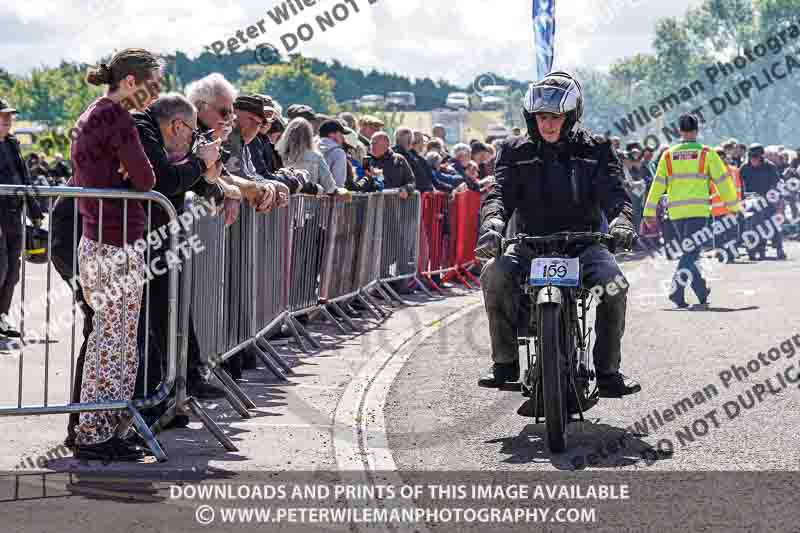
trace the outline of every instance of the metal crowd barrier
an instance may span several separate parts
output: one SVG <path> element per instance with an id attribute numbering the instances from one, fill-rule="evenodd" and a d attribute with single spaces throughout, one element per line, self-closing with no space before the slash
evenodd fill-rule
<path id="1" fill-rule="evenodd" d="M 442 281 L 446 282 L 455 278 L 468 288 L 473 288 L 469 281 L 479 287 L 479 282 L 468 269 L 476 264 L 474 250 L 477 242 L 480 201 L 480 192 L 464 191 L 455 194 L 452 199 L 444 193 L 435 192 L 423 194 L 421 221 L 418 238 L 425 243 L 423 248 L 428 247 L 427 257 L 422 257 L 418 267 L 422 277 L 436 290 L 442 291 L 430 276 L 443 273 Z"/>
<path id="2" fill-rule="evenodd" d="M 256 407 L 220 364 L 248 349 L 255 353 L 278 379 L 287 380 L 294 372 L 267 340 L 276 327 L 286 325 L 306 352 L 305 340 L 315 348 L 320 348 L 295 316 L 319 312 L 340 329 L 361 330 L 344 309 L 355 299 L 377 319 L 388 315 L 384 308 L 404 303 L 387 282 L 405 280 L 415 282 L 424 289 L 418 277 L 422 197 L 416 192 L 403 201 L 396 190 L 368 194 L 354 194 L 351 202 L 329 197 L 291 196 L 289 206 L 262 215 L 243 205 L 236 223 L 226 228 L 223 220 L 203 199 L 188 203 L 180 218 L 189 235 L 169 230 L 169 252 L 181 258 L 180 265 L 168 270 L 168 299 L 165 368 L 156 390 L 148 391 L 149 340 L 158 325 L 151 318 L 149 283 L 145 284 L 141 363 L 144 367 L 142 399 L 94 403 L 66 403 L 54 405 L 49 401 L 51 298 L 47 298 L 43 349 L 44 397 L 42 406 L 23 403 L 23 372 L 26 343 L 20 348 L 17 406 L 0 408 L 0 415 L 54 414 L 112 410 L 127 411 L 131 418 L 118 428 L 120 436 L 134 423 L 159 461 L 167 458 L 153 435 L 178 414 L 191 413 L 200 419 L 226 449 L 236 451 L 235 445 L 187 391 L 187 363 L 190 349 L 200 349 L 199 358 L 208 365 L 224 387 L 228 401 L 243 418 Z M 0 196 L 29 194 L 49 200 L 52 214 L 52 198 L 96 198 L 102 201 L 122 201 L 126 214 L 129 201 L 145 202 L 148 219 L 145 241 L 154 234 L 151 219 L 153 201 L 165 211 L 172 227 L 179 228 L 176 210 L 162 194 L 60 187 L 41 188 L 0 186 Z M 75 365 L 77 304 L 73 291 L 66 287 L 71 318 L 70 387 Z M 72 272 L 76 271 L 79 231 L 77 201 L 74 204 Z M 149 429 L 139 411 L 159 406 L 167 408 Z M 191 237 L 205 248 L 198 254 L 178 254 Z M 20 325 L 25 329 L 25 264 L 23 256 Z M 48 246 L 47 291 L 51 290 L 51 258 Z M 194 330 L 198 348 L 189 347 L 190 325 Z M 151 248 L 147 247 L 146 261 L 151 264 Z M 20 216 L 24 232 L 24 211 Z"/>
<path id="3" fill-rule="evenodd" d="M 21 257 L 20 304 L 18 308 L 12 307 L 11 317 L 18 315 L 21 333 L 18 353 L 16 406 L 0 405 L 0 416 L 16 416 L 66 414 L 99 411 L 125 411 L 115 431 L 116 436 L 124 436 L 132 423 L 146 440 L 155 457 L 160 461 L 166 460 L 166 455 L 140 413 L 141 409 L 154 407 L 167 399 L 181 373 L 178 368 L 177 351 L 178 325 L 177 320 L 178 272 L 175 268 L 168 271 L 167 347 L 165 357 L 166 369 L 159 386 L 140 399 L 122 399 L 110 401 L 85 403 L 72 401 L 76 364 L 78 305 L 76 294 L 70 287 L 61 284 L 55 289 L 52 278 L 53 252 L 53 227 L 48 233 L 47 261 L 45 274 L 46 290 L 42 303 L 44 308 L 44 328 L 43 350 L 34 348 L 42 343 L 42 339 L 31 339 L 26 328 L 28 317 L 26 303 L 29 282 L 25 254 L 24 236 Z M 128 232 L 127 219 L 130 202 L 143 203 L 148 214 L 144 243 L 148 241 L 153 230 L 149 216 L 153 201 L 165 211 L 170 221 L 175 223 L 177 218 L 176 210 L 164 196 L 156 192 L 140 193 L 135 191 L 68 187 L 41 187 L 0 185 L 0 197 L 33 197 L 39 200 L 46 199 L 49 217 L 53 216 L 54 199 L 97 198 L 99 206 L 99 245 L 103 244 L 103 216 L 105 204 L 123 205 L 123 239 L 127 241 Z M 79 224 L 78 201 L 73 201 L 65 208 L 65 212 L 72 211 L 71 246 L 71 265 L 64 257 L 57 257 L 61 272 L 72 281 L 71 286 L 77 289 L 75 282 L 79 282 L 77 252 L 81 231 Z M 33 394 L 24 395 L 24 373 L 26 357 L 42 372 L 42 403 L 31 401 Z M 50 397 L 51 368 L 57 366 L 55 373 L 70 377 L 65 387 L 68 401 L 52 403 Z M 144 345 L 139 341 L 139 358 L 144 366 L 144 385 L 148 382 L 147 354 L 149 347 L 149 335 L 144 333 Z M 149 283 L 144 283 L 143 308 L 137 320 L 150 315 Z M 23 202 L 19 217 L 21 235 L 26 236 L 27 203 Z M 179 254 L 175 235 L 167 233 L 170 253 Z M 69 335 L 69 350 L 61 349 L 57 344 Z M 146 244 L 141 250 L 148 249 L 145 257 L 149 266 L 151 254 Z M 122 305 L 125 309 L 125 291 L 121 290 Z M 54 316 L 53 307 L 58 307 L 59 316 Z M 42 312 L 39 307 L 30 314 L 36 315 Z M 98 270 L 102 273 L 103 263 L 98 261 Z M 123 361 L 127 355 L 125 346 L 121 356 Z M 61 326 L 55 331 L 50 330 L 53 325 Z M 70 228 L 57 228 L 69 232 Z"/>

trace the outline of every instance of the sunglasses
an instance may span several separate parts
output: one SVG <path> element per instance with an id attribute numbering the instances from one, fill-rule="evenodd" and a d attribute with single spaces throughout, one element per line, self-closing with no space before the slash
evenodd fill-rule
<path id="1" fill-rule="evenodd" d="M 212 109 L 221 116 L 223 120 L 228 121 L 231 116 L 235 119 L 234 111 L 232 107 L 228 107 L 222 108 L 216 107 L 209 103 L 205 102 L 206 105 Z"/>

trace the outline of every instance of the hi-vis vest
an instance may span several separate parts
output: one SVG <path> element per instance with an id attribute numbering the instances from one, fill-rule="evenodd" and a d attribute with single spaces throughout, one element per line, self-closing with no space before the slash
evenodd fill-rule
<path id="1" fill-rule="evenodd" d="M 668 199 L 667 208 L 671 221 L 695 217 L 708 218 L 711 210 L 710 199 L 710 187 L 712 183 L 717 187 L 724 206 L 731 212 L 738 212 L 739 208 L 734 183 L 727 167 L 716 153 L 708 147 L 695 142 L 687 142 L 669 148 L 664 154 L 659 162 L 656 175 L 650 189 L 643 214 L 646 218 L 656 216 L 656 210 L 659 198 L 666 192 Z"/>
<path id="2" fill-rule="evenodd" d="M 712 183 L 710 188 L 711 196 L 711 213 L 713 217 L 721 217 L 731 212 L 725 205 L 725 204 L 720 197 L 716 186 Z M 740 203 L 743 199 L 743 189 L 739 169 L 736 168 L 729 165 L 728 168 L 732 176 L 736 190 L 737 195 L 737 199 Z"/>

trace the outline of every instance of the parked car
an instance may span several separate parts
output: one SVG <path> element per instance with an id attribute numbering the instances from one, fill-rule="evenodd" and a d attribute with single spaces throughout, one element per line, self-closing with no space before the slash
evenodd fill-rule
<path id="1" fill-rule="evenodd" d="M 387 96 L 385 103 L 387 110 L 413 110 L 416 106 L 415 94 L 410 92 L 389 92 Z"/>
<path id="2" fill-rule="evenodd" d="M 511 91 L 511 87 L 500 85 L 493 85 L 482 88 L 481 93 L 481 102 L 480 106 L 482 110 L 503 110 L 510 95 Z"/>
<path id="3" fill-rule="evenodd" d="M 470 109 L 469 96 L 468 94 L 461 92 L 456 92 L 448 94 L 445 104 L 446 107 L 454 109 Z"/>
<path id="4" fill-rule="evenodd" d="M 360 108 L 368 109 L 383 110 L 385 106 L 385 98 L 381 95 L 365 95 L 360 98 L 358 104 Z"/>

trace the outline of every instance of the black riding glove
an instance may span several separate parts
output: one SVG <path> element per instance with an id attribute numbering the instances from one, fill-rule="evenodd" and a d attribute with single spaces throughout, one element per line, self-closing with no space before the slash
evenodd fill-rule
<path id="1" fill-rule="evenodd" d="M 476 258 L 483 262 L 493 258 L 497 255 L 500 250 L 503 235 L 502 235 L 504 224 L 501 219 L 493 218 L 484 222 L 481 229 L 481 234 L 477 242 L 475 250 Z"/>
<path id="2" fill-rule="evenodd" d="M 636 232 L 631 221 L 626 216 L 619 216 L 611 222 L 609 229 L 609 233 L 614 237 L 617 250 L 630 250 L 636 235 Z"/>

